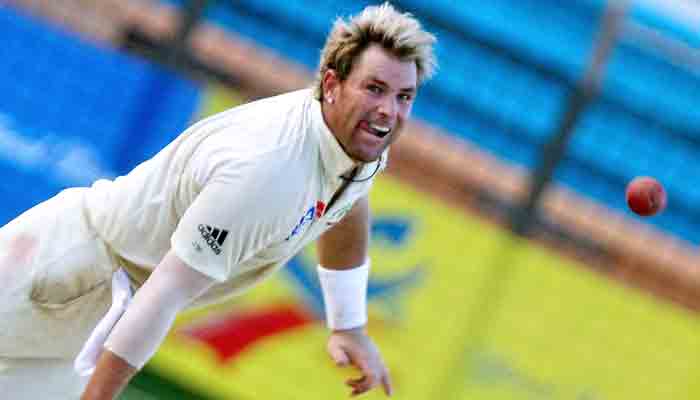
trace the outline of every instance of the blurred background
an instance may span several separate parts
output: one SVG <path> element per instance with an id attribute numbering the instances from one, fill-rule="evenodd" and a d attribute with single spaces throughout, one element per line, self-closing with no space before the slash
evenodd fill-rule
<path id="1" fill-rule="evenodd" d="M 395 0 L 391 4 L 418 17 L 438 38 L 439 74 L 420 90 L 408 130 L 392 150 L 390 166 L 371 194 L 374 211 L 372 254 L 374 273 L 369 287 L 370 329 L 392 371 L 397 399 L 697 399 L 700 395 L 700 318 L 700 107 L 700 5 L 690 0 L 519 0 Z M 336 17 L 352 15 L 377 2 L 289 0 L 6 0 L 0 3 L 0 156 L 1 223 L 66 187 L 90 185 L 95 179 L 122 175 L 163 147 L 192 122 L 240 103 L 310 85 L 324 39 Z M 329 399 L 349 395 L 342 382 L 353 372 L 335 368 L 327 357 L 320 292 L 314 276 L 314 248 L 308 248 L 273 279 L 234 301 L 184 313 L 156 356 L 130 386 L 121 399 Z M 635 176 L 653 176 L 665 185 L 669 201 L 663 214 L 643 219 L 626 209 L 625 186 Z M 365 398 L 384 398 L 378 391 Z"/>

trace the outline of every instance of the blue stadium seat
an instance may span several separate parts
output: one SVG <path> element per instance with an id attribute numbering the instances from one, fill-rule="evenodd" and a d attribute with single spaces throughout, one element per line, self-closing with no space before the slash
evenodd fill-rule
<path id="1" fill-rule="evenodd" d="M 648 50 L 643 51 L 636 44 L 625 42 L 618 47 L 609 63 L 604 88 L 606 96 L 616 99 L 639 112 L 652 115 L 670 126 L 684 131 L 700 140 L 700 133 L 696 130 L 700 122 L 700 110 L 695 105 L 697 94 L 700 90 L 700 74 L 674 65 Z"/>
<path id="2" fill-rule="evenodd" d="M 417 0 L 401 0 L 397 5 L 422 15 L 441 20 L 454 26 L 469 30 L 528 55 L 544 64 L 552 65 L 566 75 L 574 79 L 579 77 L 583 70 L 586 55 L 590 52 L 594 34 L 595 22 L 602 10 L 601 6 L 592 2 L 570 1 L 564 6 L 559 1 L 529 0 L 522 1 L 496 0 L 486 2 L 469 0 L 457 3 L 450 0 L 435 0 L 428 2 Z"/>

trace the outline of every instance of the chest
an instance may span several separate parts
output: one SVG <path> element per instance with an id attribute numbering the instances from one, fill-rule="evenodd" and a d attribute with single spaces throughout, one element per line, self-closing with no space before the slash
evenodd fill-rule
<path id="1" fill-rule="evenodd" d="M 284 236 L 274 244 L 264 249 L 257 254 L 258 262 L 269 262 L 284 261 L 298 252 L 336 224 L 350 211 L 357 200 L 368 193 L 369 186 L 365 183 L 354 183 L 347 186 L 342 192 L 337 195 L 339 187 L 337 186 L 315 191 L 304 197 L 303 206 L 298 206 L 291 211 L 283 227 Z"/>

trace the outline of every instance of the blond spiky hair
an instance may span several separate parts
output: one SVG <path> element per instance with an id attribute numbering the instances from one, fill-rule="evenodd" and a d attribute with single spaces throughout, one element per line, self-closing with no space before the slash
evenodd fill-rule
<path id="1" fill-rule="evenodd" d="M 336 20 L 323 48 L 319 67 L 314 85 L 314 96 L 319 100 L 323 100 L 322 80 L 326 71 L 331 69 L 336 71 L 340 80 L 344 81 L 350 73 L 356 59 L 370 44 L 379 44 L 391 54 L 403 61 L 415 61 L 417 69 L 418 85 L 431 78 L 437 66 L 433 50 L 433 44 L 437 41 L 434 35 L 422 29 L 420 22 L 409 13 L 400 13 L 391 5 L 387 2 L 379 6 L 368 6 L 359 14 L 346 21 L 341 17 Z"/>

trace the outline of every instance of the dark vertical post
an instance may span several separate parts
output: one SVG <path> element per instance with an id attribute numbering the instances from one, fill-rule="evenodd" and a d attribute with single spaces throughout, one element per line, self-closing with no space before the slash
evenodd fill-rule
<path id="1" fill-rule="evenodd" d="M 189 38 L 192 32 L 201 19 L 207 4 L 209 0 L 189 0 L 183 7 L 180 21 L 178 29 L 171 41 L 167 59 L 167 63 L 174 66 L 180 62 L 182 54 L 186 52 L 188 48 Z"/>
<path id="2" fill-rule="evenodd" d="M 586 107 L 590 104 L 597 94 L 605 72 L 605 64 L 614 45 L 617 37 L 622 26 L 628 4 L 627 0 L 614 0 L 609 2 L 603 16 L 602 22 L 595 45 L 595 50 L 591 57 L 587 70 L 568 100 L 566 109 L 554 133 L 542 150 L 539 165 L 533 172 L 530 179 L 530 185 L 527 197 L 520 207 L 515 208 L 511 222 L 512 229 L 516 234 L 527 236 L 537 216 L 539 202 L 551 180 L 555 169 L 563 157 L 568 143 L 573 133 L 575 126 Z"/>

